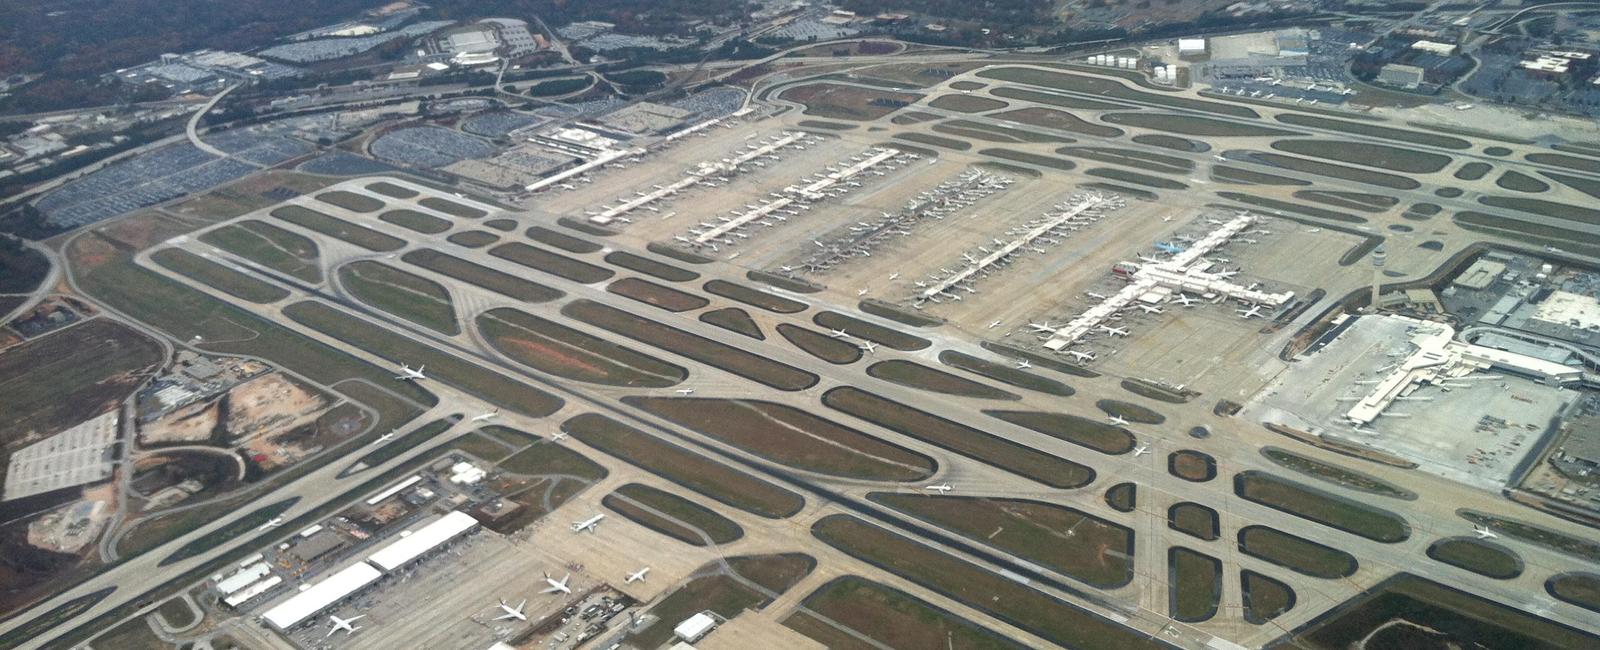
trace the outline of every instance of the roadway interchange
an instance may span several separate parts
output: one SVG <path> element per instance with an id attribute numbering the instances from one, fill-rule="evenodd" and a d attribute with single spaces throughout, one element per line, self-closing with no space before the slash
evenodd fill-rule
<path id="1" fill-rule="evenodd" d="M 286 292 L 288 297 L 256 304 L 169 270 L 140 253 L 139 264 L 319 341 L 383 366 L 422 362 L 353 344 L 302 324 L 283 310 L 308 298 L 332 305 L 372 328 L 552 393 L 565 401 L 557 412 L 544 418 L 509 415 L 513 426 L 547 435 L 576 414 L 598 412 L 762 474 L 807 496 L 808 507 L 787 521 L 796 540 L 820 518 L 844 512 L 884 525 L 1117 620 L 1180 647 L 1202 647 L 1216 635 L 1250 647 L 1263 645 L 1402 570 L 1583 629 L 1594 630 L 1592 614 L 1546 595 L 1542 582 L 1552 574 L 1583 566 L 1571 558 L 1516 540 L 1498 540 L 1520 554 L 1527 568 L 1517 579 L 1493 580 L 1427 558 L 1426 550 L 1436 539 L 1472 534 L 1472 525 L 1454 512 L 1461 507 L 1518 518 L 1582 537 L 1585 530 L 1436 477 L 1373 465 L 1360 466 L 1363 472 L 1421 495 L 1415 500 L 1381 499 L 1331 484 L 1315 484 L 1325 491 L 1378 506 L 1405 519 L 1411 532 L 1405 541 L 1383 544 L 1236 497 L 1231 478 L 1242 471 L 1287 472 L 1260 456 L 1259 447 L 1288 443 L 1257 425 L 1213 414 L 1209 398 L 1181 404 L 1149 403 L 1166 421 L 1127 427 L 1154 454 L 1100 453 L 981 413 L 985 409 L 1067 412 L 1101 422 L 1098 399 L 1137 401 L 1110 376 L 1080 379 L 1033 369 L 1071 385 L 1077 394 L 1064 398 L 1011 387 L 1017 401 L 931 393 L 867 375 L 869 364 L 900 359 L 939 368 L 939 352 L 951 350 L 1010 364 L 978 347 L 975 337 L 952 328 L 914 329 L 845 309 L 839 294 L 784 295 L 807 305 L 791 315 L 748 310 L 769 335 L 763 343 L 701 321 L 696 314 L 718 308 L 747 306 L 699 290 L 710 279 L 749 284 L 732 264 L 690 265 L 634 248 L 627 252 L 695 272 L 699 279 L 674 283 L 615 264 L 605 256 L 623 246 L 583 234 L 606 250 L 561 253 L 608 272 L 606 279 L 566 277 L 528 267 L 451 239 L 469 226 L 455 222 L 451 231 L 425 234 L 307 196 L 292 202 L 398 239 L 401 246 L 377 252 L 270 215 L 277 206 L 227 222 L 261 219 L 315 241 L 323 284 L 310 285 L 205 243 L 197 233 L 163 244 L 213 259 Z M 869 492 L 918 492 L 927 483 L 950 483 L 958 495 L 1042 500 L 1062 504 L 1134 530 L 1134 579 L 1123 587 L 1093 588 L 996 548 L 968 542 L 867 499 Z M 696 398 L 761 399 L 822 415 L 936 461 L 938 470 L 930 476 L 896 482 L 863 480 L 781 465 L 643 409 L 628 397 L 681 398 L 677 390 L 690 388 Z M 654 388 L 610 386 L 555 377 L 522 365 L 490 344 L 476 327 L 480 316 L 504 307 L 519 309 L 687 369 L 688 380 Z M 1094 470 L 1094 480 L 1086 486 L 1058 488 L 826 407 L 822 395 L 847 385 Z M 631 340 L 563 313 L 577 300 L 609 306 L 731 348 L 745 349 L 819 379 L 788 391 L 754 382 L 685 354 Z M 166 566 L 157 566 L 171 551 L 224 525 L 221 520 L 126 561 L 4 623 L 2 632 L 76 598 L 113 586 L 118 590 L 56 628 L 58 633 L 96 617 L 227 550 L 229 545 Z M 391 264 L 446 287 L 457 334 L 443 333 L 363 305 L 342 281 L 340 270 L 358 261 Z M 856 362 L 827 363 L 774 333 L 779 323 L 825 331 L 811 320 L 822 311 L 835 311 L 931 340 L 926 348 L 902 351 L 883 344 Z M 1263 525 L 1322 542 L 1357 556 L 1361 568 L 1350 578 L 1329 580 L 1303 576 L 1238 551 L 1232 532 L 1249 525 Z M 1169 619 L 1167 549 L 1175 544 L 1192 548 L 1223 560 L 1222 612 L 1202 623 L 1179 623 Z M 894 585 L 955 613 L 1038 647 L 1050 643 L 1010 623 L 888 574 L 823 544 L 798 543 L 790 549 L 813 554 L 830 573 L 855 573 Z M 427 248 L 561 291 L 564 297 L 537 304 L 518 301 L 408 262 L 406 253 Z M 335 461 L 258 500 L 262 504 L 300 496 L 285 517 L 302 515 L 420 451 L 420 446 L 363 473 L 340 477 L 347 463 Z M 1264 627 L 1245 623 L 1238 614 L 1241 567 L 1287 582 L 1299 596 L 1294 608 Z M 709 305 L 674 313 L 623 297 L 606 288 L 629 278 L 654 282 L 709 301 Z M 1167 527 L 1167 507 L 1187 500 L 1221 513 L 1221 539 L 1205 542 Z M 1259 164 L 1227 154 L 1185 153 L 1108 139 L 1121 147 L 1185 157 L 1199 166 L 1222 154 L 1234 163 L 1332 188 L 1373 191 L 1369 186 Z M 486 401 L 444 379 L 426 384 L 441 400 L 416 422 L 508 406 Z M 1197 484 L 1168 473 L 1167 454 L 1182 449 L 1197 449 L 1217 459 L 1218 478 Z M 1138 485 L 1138 508 L 1125 514 L 1106 504 L 1105 488 L 1127 481 Z M 426 207 L 369 190 L 376 179 L 359 179 L 335 188 L 415 211 Z M 1011 127 L 1005 119 L 918 105 L 916 110 Z M 522 215 L 516 230 L 501 239 L 544 248 L 519 234 L 528 225 L 551 226 L 547 217 Z M 1408 200 L 1463 208 L 1476 203 L 1444 200 L 1422 189 L 1399 192 Z M 1440 219 L 1427 225 L 1445 232 L 1452 250 L 1475 238 Z M 607 455 L 573 438 L 562 441 L 592 458 L 609 460 Z M 1308 447 L 1295 451 L 1334 464 L 1349 462 Z M 397 178 L 387 181 L 427 196 L 433 191 Z M 1263 340 L 1261 348 L 1278 349 L 1290 332 Z M 1185 435 L 1195 425 L 1213 430 L 1203 441 Z M 471 429 L 459 423 L 437 441 Z M 1495 165 L 1537 165 L 1496 158 Z M 1199 386 L 1228 397 L 1225 386 Z M 24 646 L 46 647 L 54 635 Z M 1093 137 L 1070 131 L 1079 142 Z"/>
<path id="2" fill-rule="evenodd" d="M 1458 506 L 1527 518 L 1531 515 L 1494 497 L 1414 474 L 1365 470 L 1423 495 L 1416 501 L 1384 500 L 1382 507 L 1407 519 L 1413 533 L 1404 542 L 1385 544 L 1322 527 L 1295 516 L 1234 497 L 1228 477 L 1245 470 L 1280 471 L 1256 452 L 1259 446 L 1283 442 L 1258 427 L 1213 415 L 1205 402 L 1153 405 L 1168 418 L 1164 425 L 1131 425 L 1132 434 L 1157 453 L 1104 455 L 980 414 L 983 408 L 1065 411 L 1100 420 L 1095 400 L 1130 398 L 1111 378 L 1066 378 L 1079 393 L 1071 398 L 1051 398 L 1018 389 L 1021 400 L 1001 401 L 933 394 L 870 377 L 863 372 L 868 363 L 902 359 L 937 366 L 937 352 L 948 349 L 989 357 L 970 341 L 929 330 L 915 332 L 935 340 L 925 351 L 903 352 L 882 346 L 861 361 L 836 366 L 774 339 L 764 344 L 697 320 L 691 313 L 670 313 L 619 297 L 597 282 L 586 283 L 527 269 L 497 256 L 451 243 L 444 234 L 421 235 L 360 213 L 302 197 L 294 202 L 406 241 L 403 249 L 377 254 L 311 230 L 276 222 L 318 242 L 324 278 L 339 278 L 337 269 L 353 262 L 398 259 L 407 251 L 430 248 L 560 290 L 567 298 L 535 307 L 414 266 L 403 268 L 448 287 L 462 335 L 447 336 L 360 305 L 340 288 L 311 288 L 188 236 L 171 244 L 232 265 L 289 292 L 291 297 L 267 304 L 245 302 L 139 257 L 141 264 L 376 364 L 393 365 L 413 360 L 381 356 L 303 325 L 281 313 L 284 307 L 308 298 L 335 302 L 367 323 L 455 357 L 541 387 L 567 400 L 560 413 L 540 421 L 512 420 L 532 431 L 551 431 L 559 422 L 581 412 L 602 412 L 670 440 L 690 442 L 703 453 L 735 460 L 805 493 L 815 504 L 793 523 L 798 527 L 828 514 L 853 513 L 905 532 L 1006 573 L 1031 577 L 1031 587 L 1082 603 L 1102 614 L 1126 618 L 1131 627 L 1184 647 L 1201 647 L 1216 634 L 1248 646 L 1261 645 L 1399 571 L 1407 571 L 1582 628 L 1593 623 L 1586 613 L 1543 594 L 1542 580 L 1574 562 L 1540 548 L 1510 542 L 1530 567 L 1518 580 L 1490 581 L 1426 558 L 1423 552 L 1437 538 L 1471 533 L 1472 526 L 1453 512 Z M 558 305 L 582 300 L 611 306 L 725 345 L 755 350 L 768 359 L 819 376 L 817 384 L 802 390 L 778 391 L 670 351 L 630 342 L 628 346 L 687 368 L 694 396 L 763 399 L 819 413 L 936 460 L 939 472 L 924 481 L 958 485 L 959 495 L 1037 499 L 1070 506 L 1135 530 L 1135 579 L 1125 587 L 1099 591 L 993 549 L 974 549 L 866 499 L 867 493 L 896 489 L 893 484 L 832 476 L 781 466 L 639 408 L 622 398 L 645 395 L 674 398 L 676 388 L 610 387 L 553 378 L 516 363 L 474 334 L 477 316 L 498 308 L 518 308 L 553 317 Z M 848 385 L 1092 468 L 1097 478 L 1086 488 L 1054 488 L 821 406 L 820 395 Z M 1296 607 L 1268 627 L 1250 626 L 1227 614 L 1195 626 L 1167 620 L 1166 547 L 1175 544 L 1195 547 L 1220 557 L 1227 565 L 1264 572 L 1289 583 L 1300 597 Z M 1198 502 L 1221 512 L 1224 532 L 1255 523 L 1299 534 L 1357 555 L 1360 571 L 1344 581 L 1302 577 L 1236 551 L 1226 533 L 1219 542 L 1201 543 L 1166 526 L 1167 506 L 1180 501 Z M 84 621 L 203 561 L 210 553 L 158 569 L 156 563 L 172 549 L 213 529 L 213 524 L 117 566 L 33 610 L 37 612 L 114 584 L 119 590 L 73 620 Z M 297 516 L 370 474 L 340 478 L 343 463 L 332 463 L 261 501 L 303 498 L 286 516 Z M 1168 474 L 1166 453 L 1182 448 L 1199 448 L 1217 459 L 1221 479 L 1196 484 Z M 491 407 L 444 381 L 429 384 L 441 399 L 419 422 L 450 413 L 475 413 Z M 1128 514 L 1111 509 L 1101 495 L 1106 487 L 1128 480 L 1139 485 L 1137 510 Z M 839 571 L 879 577 L 883 572 L 816 544 L 802 547 Z M 918 592 L 922 597 L 1038 645 L 1046 642 L 932 593 Z M 816 302 L 800 314 L 761 314 L 760 321 L 808 326 L 808 316 L 832 307 Z M 1238 572 L 1225 571 L 1222 604 L 1238 603 Z M 357 180 L 335 188 L 393 203 L 397 201 L 366 189 L 371 180 Z M 615 336 L 572 318 L 561 323 L 602 339 Z M 1217 432 L 1206 441 L 1189 440 L 1182 432 L 1201 424 Z M 721 269 L 711 265 L 694 267 L 704 280 L 719 279 Z M 570 438 L 566 443 L 592 457 L 606 456 Z M 1323 489 L 1361 500 L 1363 494 L 1323 485 Z M 617 267 L 617 277 L 652 278 Z M 596 252 L 583 259 L 598 266 L 607 265 Z M 891 322 L 859 316 L 891 328 L 906 329 Z M 1540 519 L 1542 524 L 1564 530 L 1573 527 Z M 898 488 L 917 491 L 922 480 Z M 428 189 L 390 179 L 423 193 Z M 459 424 L 445 436 L 466 432 Z"/>

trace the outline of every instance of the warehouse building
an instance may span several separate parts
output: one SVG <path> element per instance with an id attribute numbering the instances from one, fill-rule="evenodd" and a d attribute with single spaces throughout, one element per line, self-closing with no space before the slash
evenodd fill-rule
<path id="1" fill-rule="evenodd" d="M 383 577 L 383 573 L 369 564 L 361 562 L 339 571 L 308 587 L 265 612 L 261 618 L 280 631 L 287 631 L 322 612 L 348 599 Z"/>

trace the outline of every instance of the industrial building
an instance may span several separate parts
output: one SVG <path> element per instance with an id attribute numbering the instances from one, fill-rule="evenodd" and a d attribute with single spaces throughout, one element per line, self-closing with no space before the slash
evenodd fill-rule
<path id="1" fill-rule="evenodd" d="M 393 572 L 403 567 L 478 527 L 478 520 L 460 511 L 453 511 L 416 530 L 400 533 L 400 538 L 369 556 L 368 562 L 387 572 Z"/>
<path id="2" fill-rule="evenodd" d="M 358 562 L 325 578 L 266 611 L 262 616 L 265 621 L 280 631 L 286 631 L 329 608 L 343 602 L 383 577 L 383 573 L 366 562 Z"/>

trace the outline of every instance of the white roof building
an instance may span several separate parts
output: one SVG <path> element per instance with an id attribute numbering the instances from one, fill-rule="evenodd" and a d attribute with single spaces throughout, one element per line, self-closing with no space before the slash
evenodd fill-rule
<path id="1" fill-rule="evenodd" d="M 394 571 L 446 543 L 479 526 L 477 519 L 458 511 L 453 511 L 415 531 L 401 533 L 401 538 L 391 543 L 371 555 L 368 559 L 372 564 L 385 571 Z"/>
<path id="2" fill-rule="evenodd" d="M 1206 39 L 1202 38 L 1180 38 L 1178 41 L 1178 49 L 1180 56 L 1191 56 L 1205 54 L 1207 47 Z"/>
<path id="3" fill-rule="evenodd" d="M 692 643 L 697 642 L 716 627 L 718 620 L 706 612 L 702 611 L 679 623 L 674 629 L 674 634 L 685 642 Z"/>
<path id="4" fill-rule="evenodd" d="M 217 580 L 215 587 L 220 594 L 227 596 L 255 582 L 270 573 L 270 566 L 265 562 L 259 562 L 243 568 L 224 578 Z"/>
<path id="5" fill-rule="evenodd" d="M 330 607 L 348 598 L 381 578 L 383 574 L 371 565 L 364 563 L 357 563 L 333 574 L 280 603 L 263 614 L 263 619 L 280 630 L 287 630 Z"/>

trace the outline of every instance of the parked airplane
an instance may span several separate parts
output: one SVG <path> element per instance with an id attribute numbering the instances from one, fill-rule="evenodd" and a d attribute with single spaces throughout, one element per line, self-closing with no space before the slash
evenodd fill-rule
<path id="1" fill-rule="evenodd" d="M 283 523 L 283 517 L 274 517 L 260 526 L 257 530 L 264 531 L 278 526 Z"/>
<path id="2" fill-rule="evenodd" d="M 498 604 L 498 608 L 502 610 L 503 614 L 493 619 L 494 621 L 509 620 L 513 619 L 521 621 L 527 621 L 526 615 L 523 611 L 527 601 L 524 599 L 518 603 L 515 607 L 508 605 L 504 599 L 501 599 Z"/>
<path id="3" fill-rule="evenodd" d="M 558 431 L 551 434 L 551 442 L 558 442 L 568 437 L 567 433 Z"/>
<path id="4" fill-rule="evenodd" d="M 344 631 L 351 635 L 363 627 L 351 625 L 355 621 L 365 617 L 365 615 L 360 615 L 347 619 L 343 619 L 335 615 L 330 615 L 329 618 L 332 627 L 324 638 L 328 638 L 340 631 Z"/>
<path id="5" fill-rule="evenodd" d="M 425 365 L 414 369 L 403 363 L 399 372 L 402 373 L 394 378 L 402 381 L 414 381 L 427 379 L 424 373 Z"/>
<path id="6" fill-rule="evenodd" d="M 625 584 L 630 584 L 634 582 L 641 582 L 646 580 L 646 577 L 651 568 L 647 566 L 625 577 Z"/>
<path id="7" fill-rule="evenodd" d="M 1070 350 L 1066 352 L 1073 356 L 1076 360 L 1080 362 L 1093 361 L 1095 358 L 1095 354 L 1091 352 L 1075 351 Z"/>
<path id="8" fill-rule="evenodd" d="M 1098 300 L 1105 300 L 1108 298 L 1103 294 L 1092 292 L 1084 292 L 1089 297 Z"/>
<path id="9" fill-rule="evenodd" d="M 1261 307 L 1258 305 L 1253 305 L 1248 309 L 1235 310 L 1242 318 L 1247 319 L 1257 317 L 1261 315 Z"/>
<path id="10" fill-rule="evenodd" d="M 1032 362 L 1026 359 L 1024 359 L 1017 362 L 1016 369 L 1028 369 L 1032 367 Z"/>
<path id="11" fill-rule="evenodd" d="M 1124 328 L 1118 328 L 1102 325 L 1098 327 L 1099 329 L 1110 336 L 1115 337 L 1124 337 L 1128 336 L 1128 330 Z"/>
<path id="12" fill-rule="evenodd" d="M 1002 324 L 1003 320 L 993 320 L 987 327 L 988 329 L 992 329 Z"/>
<path id="13" fill-rule="evenodd" d="M 1183 246 L 1174 243 L 1158 241 L 1153 245 L 1159 250 L 1165 253 L 1172 254 L 1176 254 L 1180 253 L 1184 250 Z"/>
<path id="14" fill-rule="evenodd" d="M 1047 321 L 1040 323 L 1029 323 L 1029 327 L 1038 333 L 1053 333 L 1057 328 Z"/>
<path id="15" fill-rule="evenodd" d="M 1160 314 L 1164 311 L 1160 308 L 1155 306 L 1139 304 L 1138 307 L 1147 313 L 1156 314 Z"/>
<path id="16" fill-rule="evenodd" d="M 1118 415 L 1112 415 L 1108 417 L 1110 424 L 1118 426 L 1125 426 L 1131 423 L 1128 420 Z"/>
<path id="17" fill-rule="evenodd" d="M 942 494 L 947 493 L 953 490 L 953 486 L 945 482 L 944 484 L 940 484 L 925 486 L 926 490 L 938 492 Z"/>
<path id="18" fill-rule="evenodd" d="M 1479 539 L 1490 539 L 1497 538 L 1498 534 L 1495 533 L 1486 526 L 1479 525 L 1474 527 L 1474 531 Z"/>
<path id="19" fill-rule="evenodd" d="M 544 577 L 549 586 L 540 592 L 546 594 L 559 592 L 570 595 L 572 591 L 568 584 L 571 574 L 569 573 L 559 581 L 551 578 L 547 572 Z"/>
<path id="20" fill-rule="evenodd" d="M 573 532 L 584 532 L 582 531 L 595 532 L 597 525 L 607 516 L 602 513 L 585 520 L 573 523 L 571 528 Z"/>
<path id="21" fill-rule="evenodd" d="M 1181 293 L 1171 299 L 1172 301 L 1177 302 L 1187 308 L 1197 301 L 1189 297 L 1185 294 L 1181 294 Z"/>
<path id="22" fill-rule="evenodd" d="M 498 417 L 500 412 L 499 409 L 495 409 L 495 410 L 472 417 L 471 421 L 475 422 L 486 421 Z"/>
<path id="23" fill-rule="evenodd" d="M 684 389 L 678 389 L 674 392 L 684 395 L 689 395 L 694 393 L 695 389 L 691 388 L 686 388 Z"/>
<path id="24" fill-rule="evenodd" d="M 863 296 L 867 294 L 868 293 L 868 289 L 864 288 L 858 290 L 857 295 L 859 296 Z"/>
<path id="25" fill-rule="evenodd" d="M 1132 451 L 1135 457 L 1143 455 L 1149 453 L 1148 445 L 1139 445 Z"/>

